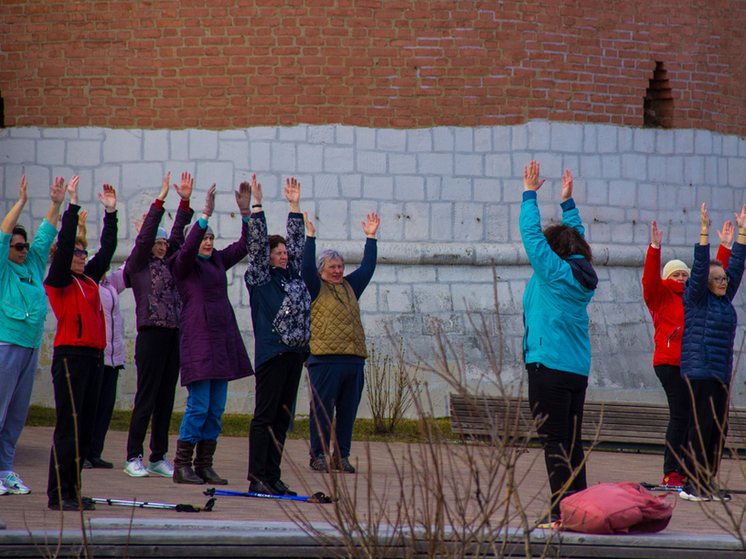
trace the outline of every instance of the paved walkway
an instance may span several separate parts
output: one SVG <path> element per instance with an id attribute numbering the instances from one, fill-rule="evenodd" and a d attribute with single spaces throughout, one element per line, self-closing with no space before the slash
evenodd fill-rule
<path id="1" fill-rule="evenodd" d="M 33 492 L 26 496 L 8 495 L 0 497 L 0 517 L 9 530 L 40 529 L 59 529 L 62 522 L 67 530 L 80 526 L 79 513 L 47 510 L 46 486 L 52 428 L 28 427 L 23 430 L 16 458 L 16 469 Z M 334 506 L 236 497 L 219 497 L 213 511 L 190 514 L 171 511 L 98 506 L 98 510 L 84 514 L 90 519 L 185 520 L 285 522 L 301 516 L 309 521 L 322 522 L 333 520 Z M 131 478 L 122 472 L 127 433 L 109 432 L 103 457 L 115 463 L 114 470 L 83 470 L 84 496 L 172 503 L 187 503 L 203 506 L 208 499 L 201 493 L 206 487 L 178 485 L 163 477 Z M 395 465 L 403 463 L 401 456 L 409 450 L 406 444 L 353 443 L 353 454 L 359 460 L 358 475 L 345 475 L 340 477 L 352 491 L 357 482 L 357 510 L 360 515 L 366 514 L 369 497 L 366 480 L 372 479 L 370 498 L 393 503 L 400 497 Z M 596 452 L 590 456 L 588 466 L 588 483 L 620 481 L 660 481 L 662 456 L 631 453 Z M 726 515 L 722 503 L 696 504 L 679 499 L 671 522 L 665 534 L 728 534 Z M 311 472 L 308 467 L 308 447 L 306 441 L 288 441 L 283 478 L 289 486 L 305 494 L 321 491 L 329 493 L 330 476 Z M 525 477 L 520 483 L 519 496 L 526 505 L 530 519 L 536 519 L 546 505 L 547 491 L 543 461 L 538 450 L 533 449 L 518 459 Z M 230 480 L 227 490 L 247 491 L 247 439 L 221 437 L 218 444 L 215 467 L 218 473 Z M 730 459 L 723 461 L 722 476 L 729 488 L 746 489 L 746 475 L 740 471 L 746 464 Z M 735 495 L 729 509 L 739 518 L 746 505 L 744 495 Z M 412 489 L 411 477 L 406 475 L 403 482 L 406 489 Z M 173 453 L 176 438 L 172 436 L 171 447 Z M 458 444 L 449 448 L 458 454 Z"/>

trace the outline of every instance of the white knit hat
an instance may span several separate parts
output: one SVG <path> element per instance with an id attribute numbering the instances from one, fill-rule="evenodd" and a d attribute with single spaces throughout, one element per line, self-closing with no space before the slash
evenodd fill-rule
<path id="1" fill-rule="evenodd" d="M 674 272 L 679 271 L 685 271 L 689 274 L 691 274 L 691 270 L 682 260 L 675 259 L 666 263 L 663 269 L 662 279 L 668 279 Z"/>

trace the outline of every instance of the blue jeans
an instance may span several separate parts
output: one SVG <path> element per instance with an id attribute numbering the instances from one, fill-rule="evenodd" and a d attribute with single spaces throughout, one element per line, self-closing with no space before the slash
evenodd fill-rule
<path id="1" fill-rule="evenodd" d="M 335 434 L 340 456 L 344 458 L 350 456 L 353 427 L 364 385 L 364 365 L 347 363 L 319 363 L 309 365 L 308 370 L 312 393 L 312 400 L 310 408 L 310 434 L 312 453 L 317 456 L 326 454 L 330 447 L 331 426 L 336 410 L 336 421 Z"/>
<path id="2" fill-rule="evenodd" d="M 191 383 L 187 385 L 188 393 L 187 406 L 180 429 L 180 439 L 185 442 L 194 443 L 201 441 L 215 442 L 221 431 L 221 418 L 226 405 L 228 380 L 205 380 Z"/>
<path id="3" fill-rule="evenodd" d="M 26 420 L 33 387 L 38 366 L 40 348 L 27 348 L 16 345 L 0 345 L 0 395 L 0 471 L 9 471 L 13 469 L 14 459 L 17 443 Z"/>

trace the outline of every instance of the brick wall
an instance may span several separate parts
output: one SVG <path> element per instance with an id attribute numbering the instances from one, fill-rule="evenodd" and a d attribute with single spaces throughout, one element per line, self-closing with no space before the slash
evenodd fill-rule
<path id="1" fill-rule="evenodd" d="M 643 99 L 657 62 L 662 62 L 673 98 L 673 111 L 665 119 L 673 128 L 695 128 L 746 135 L 746 37 L 746 2 L 730 0 L 628 0 L 621 2 L 594 0 L 451 1 L 395 0 L 198 0 L 138 2 L 61 0 L 4 0 L 0 21 L 0 93 L 4 100 L 4 126 L 238 129 L 262 125 L 341 124 L 381 128 L 518 124 L 538 119 L 639 126 L 643 124 Z"/>

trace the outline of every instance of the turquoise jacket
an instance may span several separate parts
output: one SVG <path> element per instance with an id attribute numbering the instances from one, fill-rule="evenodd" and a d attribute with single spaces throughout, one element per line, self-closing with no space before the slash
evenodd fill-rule
<path id="1" fill-rule="evenodd" d="M 43 329 L 47 311 L 47 302 L 43 281 L 50 248 L 58 232 L 48 221 L 44 219 L 30 248 L 23 265 L 19 266 L 8 259 L 11 235 L 0 232 L 0 341 L 28 348 L 36 348 L 41 345 Z"/>
<path id="2" fill-rule="evenodd" d="M 526 364 L 540 364 L 546 367 L 585 376 L 589 376 L 591 356 L 588 330 L 589 320 L 586 308 L 595 291 L 581 285 L 574 275 L 570 264 L 552 251 L 542 231 L 540 214 L 535 193 L 526 191 L 522 203 L 519 223 L 523 244 L 533 270 L 533 274 L 524 293 L 523 302 L 525 331 L 524 336 L 524 359 Z M 573 227 L 584 237 L 584 231 L 575 202 L 571 199 L 562 203 L 563 215 L 563 224 Z M 574 255 L 571 259 L 583 257 Z"/>

